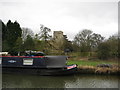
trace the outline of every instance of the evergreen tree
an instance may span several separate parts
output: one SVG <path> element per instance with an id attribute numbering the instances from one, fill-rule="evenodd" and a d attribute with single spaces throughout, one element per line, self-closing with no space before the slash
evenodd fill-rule
<path id="1" fill-rule="evenodd" d="M 15 45 L 17 39 L 20 37 L 21 37 L 22 31 L 20 26 L 18 22 L 15 21 L 13 24 L 13 21 L 12 23 L 10 19 L 7 23 L 6 29 L 7 27 L 7 29 L 5 33 L 5 41 L 6 41 L 9 48 L 8 51 L 10 54 L 14 55 L 14 52 L 13 54 Z"/>
<path id="2" fill-rule="evenodd" d="M 19 56 L 21 51 L 22 53 L 24 49 L 23 48 L 23 42 L 21 37 L 18 37 L 18 38 L 15 43 L 15 45 L 13 49 L 15 51 L 18 53 Z"/>
<path id="3" fill-rule="evenodd" d="M 7 32 L 7 28 L 5 24 L 1 21 L 2 23 L 2 51 L 8 51 L 9 49 L 9 48 L 6 38 L 7 34 L 6 36 Z"/>
<path id="4" fill-rule="evenodd" d="M 28 35 L 26 40 L 24 42 L 24 50 L 34 50 L 35 48 L 35 44 L 33 38 L 29 35 Z"/>

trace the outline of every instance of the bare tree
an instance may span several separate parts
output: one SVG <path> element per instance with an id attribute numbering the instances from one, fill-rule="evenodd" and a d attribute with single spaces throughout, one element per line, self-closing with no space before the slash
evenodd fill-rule
<path id="1" fill-rule="evenodd" d="M 104 36 L 103 38 L 100 34 L 96 34 L 94 33 L 90 30 L 85 29 L 83 30 L 76 35 L 74 39 L 74 42 L 78 45 L 79 45 L 81 52 L 89 52 L 93 49 L 92 48 L 98 47 L 98 44 L 102 42 L 104 40 Z"/>
<path id="2" fill-rule="evenodd" d="M 29 28 L 22 28 L 22 38 L 24 42 L 26 40 L 28 35 L 31 35 L 29 36 L 34 37 L 34 32 Z"/>

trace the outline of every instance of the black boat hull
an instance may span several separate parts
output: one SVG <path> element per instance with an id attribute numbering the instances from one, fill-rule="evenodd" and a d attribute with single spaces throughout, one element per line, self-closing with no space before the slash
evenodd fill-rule
<path id="1" fill-rule="evenodd" d="M 59 69 L 52 68 L 46 69 L 48 68 L 12 68 L 14 67 L 7 68 L 3 67 L 5 68 L 2 68 L 2 73 L 5 74 L 7 73 L 12 74 L 10 73 L 17 74 L 28 74 L 41 75 L 47 76 L 48 75 L 71 75 L 76 73 L 77 71 L 77 67 L 70 69 L 66 69 L 62 68 L 64 69 L 61 69 L 57 68 Z"/>

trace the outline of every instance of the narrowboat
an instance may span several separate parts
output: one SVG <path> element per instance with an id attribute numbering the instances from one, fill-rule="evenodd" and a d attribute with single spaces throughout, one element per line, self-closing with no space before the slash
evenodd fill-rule
<path id="1" fill-rule="evenodd" d="M 30 53 L 28 56 L 28 54 L 24 56 L 1 56 L 0 63 L 2 66 L 2 73 L 13 73 L 18 74 L 16 73 L 20 74 L 18 73 L 26 74 L 30 74 L 45 75 L 68 75 L 75 74 L 77 70 L 77 66 L 76 64 L 72 65 L 66 65 L 67 59 L 67 57 L 65 56 L 47 56 L 41 53 L 37 52 L 38 53 L 32 53 L 34 54 Z"/>

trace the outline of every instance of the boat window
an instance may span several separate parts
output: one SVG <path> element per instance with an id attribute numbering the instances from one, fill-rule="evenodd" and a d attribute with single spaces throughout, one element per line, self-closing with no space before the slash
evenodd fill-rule
<path id="1" fill-rule="evenodd" d="M 29 58 L 24 58 L 23 61 L 23 65 L 33 65 L 33 59 Z"/>

